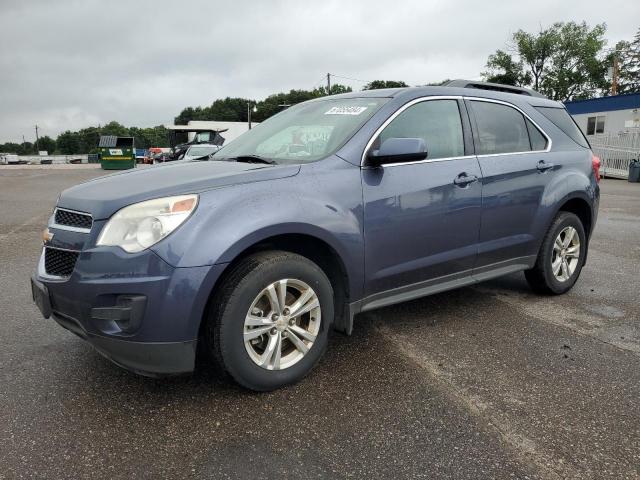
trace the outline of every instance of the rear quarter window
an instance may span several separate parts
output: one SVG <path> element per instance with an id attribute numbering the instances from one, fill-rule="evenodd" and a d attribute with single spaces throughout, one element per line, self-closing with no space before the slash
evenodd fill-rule
<path id="1" fill-rule="evenodd" d="M 584 135 L 568 112 L 564 108 L 550 107 L 534 107 L 575 142 L 579 145 L 585 148 L 590 148 L 590 146 Z"/>

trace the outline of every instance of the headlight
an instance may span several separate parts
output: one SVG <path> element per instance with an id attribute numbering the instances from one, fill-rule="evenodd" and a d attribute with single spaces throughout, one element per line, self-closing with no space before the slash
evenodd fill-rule
<path id="1" fill-rule="evenodd" d="M 155 244 L 179 227 L 190 215 L 196 207 L 198 199 L 198 195 L 182 195 L 151 200 L 131 205 L 120 210 L 107 222 L 98 239 L 97 245 L 112 246 L 118 246 L 130 253 L 139 252 Z"/>

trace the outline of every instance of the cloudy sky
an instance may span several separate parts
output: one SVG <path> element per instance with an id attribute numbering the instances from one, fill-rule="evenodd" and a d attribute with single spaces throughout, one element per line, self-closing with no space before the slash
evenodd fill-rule
<path id="1" fill-rule="evenodd" d="M 398 79 L 414 85 L 450 78 L 478 78 L 488 55 L 505 44 L 511 33 L 521 28 L 533 32 L 556 21 L 584 20 L 591 25 L 606 21 L 610 46 L 620 39 L 631 39 L 640 26 L 640 2 L 628 0 L 539 0 L 535 2 L 451 0 L 384 1 L 376 0 L 219 1 L 63 0 L 0 0 L 0 142 L 33 140 L 36 122 L 42 135 L 56 136 L 61 131 L 106 123 L 113 119 L 126 125 L 149 126 L 171 122 L 184 106 L 209 105 L 216 97 L 239 96 L 260 99 L 269 94 L 294 88 L 311 88 L 324 84 L 326 72 L 358 79 Z M 360 90 L 361 82 L 335 79 Z"/>

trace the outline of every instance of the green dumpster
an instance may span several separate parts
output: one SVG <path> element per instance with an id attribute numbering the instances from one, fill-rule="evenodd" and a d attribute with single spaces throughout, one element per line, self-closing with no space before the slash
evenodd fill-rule
<path id="1" fill-rule="evenodd" d="M 130 169 L 136 166 L 135 150 L 133 137 L 101 136 L 99 142 L 98 148 L 100 155 L 100 161 L 102 169 L 109 170 Z"/>

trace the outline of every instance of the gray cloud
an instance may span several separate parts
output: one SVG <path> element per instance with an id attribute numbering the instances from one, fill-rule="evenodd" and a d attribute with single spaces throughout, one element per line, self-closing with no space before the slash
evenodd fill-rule
<path id="1" fill-rule="evenodd" d="M 319 86 L 326 71 L 360 79 L 399 79 L 413 85 L 449 78 L 478 78 L 488 55 L 505 44 L 511 32 L 521 28 L 534 31 L 555 21 L 586 20 L 590 25 L 606 21 L 610 45 L 621 39 L 631 39 L 639 25 L 640 3 L 612 0 L 605 7 L 594 0 L 541 0 L 533 4 L 488 0 L 484 2 L 462 1 L 299 1 L 100 1 L 94 0 L 18 1 L 0 3 L 2 26 L 0 30 L 0 142 L 34 138 L 33 125 L 39 124 L 42 134 L 56 136 L 59 132 L 116 120 L 127 125 L 148 126 L 170 122 L 184 106 L 209 105 L 214 98 L 229 96 L 263 97 L 274 92 Z M 338 79 L 358 90 L 360 82 Z"/>

